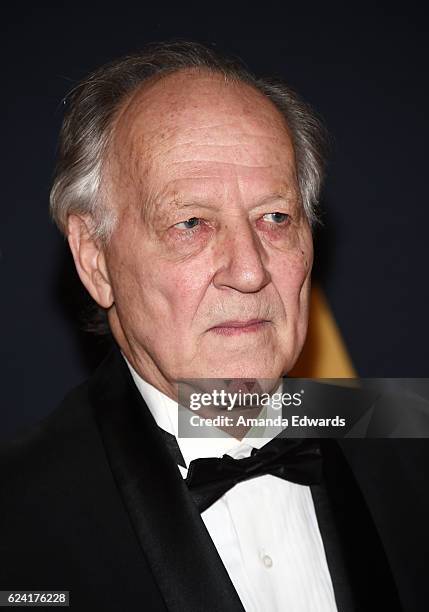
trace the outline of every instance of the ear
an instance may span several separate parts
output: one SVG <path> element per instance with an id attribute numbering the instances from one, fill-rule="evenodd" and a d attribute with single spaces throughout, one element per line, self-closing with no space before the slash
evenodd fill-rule
<path id="1" fill-rule="evenodd" d="M 92 227 L 92 218 L 88 215 L 79 215 L 73 214 L 68 217 L 68 227 L 67 236 L 69 245 L 72 252 L 77 271 L 82 282 L 92 297 L 98 304 L 104 308 L 109 308 L 114 302 L 113 294 L 106 263 L 105 253 L 99 241 L 93 236 Z"/>

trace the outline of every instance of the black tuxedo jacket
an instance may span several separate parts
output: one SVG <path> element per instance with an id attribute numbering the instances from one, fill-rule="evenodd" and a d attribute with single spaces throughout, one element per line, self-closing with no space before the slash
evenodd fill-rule
<path id="1" fill-rule="evenodd" d="M 71 392 L 53 414 L 0 448 L 0 590 L 69 590 L 72 610 L 112 611 L 243 612 L 243 607 L 162 435 L 136 387 L 119 350 L 115 347 L 89 380 Z M 429 583 L 427 571 L 429 504 L 427 486 L 429 452 L 425 440 L 388 441 L 374 440 L 322 441 L 325 481 L 312 489 L 339 610 L 402 610 L 413 612 L 429 610 Z"/>

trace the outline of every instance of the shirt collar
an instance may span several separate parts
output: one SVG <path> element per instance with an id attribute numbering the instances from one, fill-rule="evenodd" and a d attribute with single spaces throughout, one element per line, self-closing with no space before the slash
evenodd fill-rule
<path id="1" fill-rule="evenodd" d="M 193 459 L 211 457 L 221 457 L 225 454 L 238 458 L 249 456 L 253 448 L 259 449 L 269 441 L 270 437 L 264 437 L 264 428 L 259 427 L 262 437 L 255 437 L 255 427 L 249 430 L 248 434 L 240 441 L 224 431 L 214 427 L 211 429 L 213 437 L 182 438 L 178 436 L 178 403 L 142 378 L 131 365 L 123 353 L 122 354 L 136 386 L 148 407 L 158 426 L 169 433 L 175 436 L 187 468 Z"/>

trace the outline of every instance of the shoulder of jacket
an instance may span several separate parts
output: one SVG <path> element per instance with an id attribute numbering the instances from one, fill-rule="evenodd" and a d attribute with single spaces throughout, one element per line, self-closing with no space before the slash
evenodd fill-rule
<path id="1" fill-rule="evenodd" d="M 0 443 L 0 482 L 23 478 L 26 473 L 30 474 L 43 471 L 50 471 L 63 462 L 70 459 L 79 447 L 89 443 L 90 438 L 94 436 L 95 423 L 93 417 L 92 408 L 88 398 L 88 380 L 67 393 L 63 400 L 55 410 L 35 423 L 20 430 L 12 439 Z"/>

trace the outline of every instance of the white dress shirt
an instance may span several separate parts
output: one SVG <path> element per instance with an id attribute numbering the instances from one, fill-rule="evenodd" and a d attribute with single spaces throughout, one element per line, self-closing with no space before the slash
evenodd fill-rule
<path id="1" fill-rule="evenodd" d="M 314 508 L 310 487 L 293 483 L 271 475 L 263 475 L 237 484 L 200 515 L 203 520 L 245 609 L 248 612 L 330 612 L 337 611 L 332 583 Z M 268 442 L 268 438 L 245 437 L 240 441 L 217 429 L 217 436 L 212 438 L 178 438 L 178 404 L 142 379 L 126 360 L 135 383 L 159 427 L 175 436 L 187 467 L 193 459 L 201 457 L 220 457 L 226 454 L 237 459 L 249 456 L 253 447 L 259 448 Z M 184 479 L 188 468 L 178 467 Z"/>

